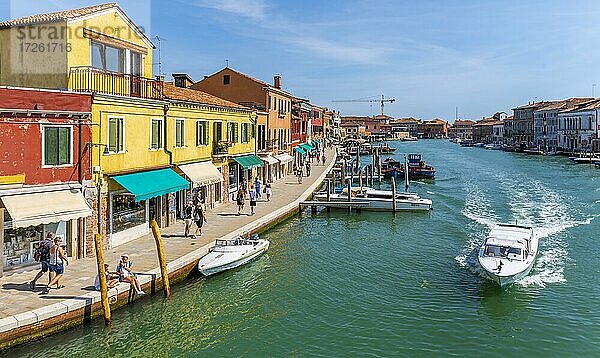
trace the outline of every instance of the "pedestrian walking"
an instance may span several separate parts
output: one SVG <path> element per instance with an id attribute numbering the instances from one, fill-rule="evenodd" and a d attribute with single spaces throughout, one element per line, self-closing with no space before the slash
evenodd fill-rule
<path id="1" fill-rule="evenodd" d="M 198 236 L 203 236 L 203 232 L 202 229 L 203 225 L 206 221 L 205 213 L 206 211 L 204 200 L 201 200 L 195 207 L 193 216 L 195 224 L 196 224 L 196 229 L 194 235 L 194 239 Z"/>
<path id="2" fill-rule="evenodd" d="M 326 157 L 324 153 L 323 153 L 322 157 L 321 155 L 323 165 L 325 165 L 326 161 Z"/>
<path id="3" fill-rule="evenodd" d="M 55 232 L 49 232 L 44 240 L 39 243 L 35 252 L 35 256 L 34 257 L 36 261 L 40 262 L 41 266 L 41 270 L 37 273 L 35 277 L 30 283 L 30 287 L 32 291 L 35 290 L 37 280 L 45 273 L 49 271 L 50 247 L 54 246 L 54 242 Z M 54 273 L 50 271 L 48 279 L 48 283 L 50 283 L 54 277 Z"/>
<path id="4" fill-rule="evenodd" d="M 244 178 L 241 184 L 241 187 L 244 193 L 244 195 L 247 193 L 248 189 L 248 185 L 245 179 Z"/>
<path id="5" fill-rule="evenodd" d="M 68 265 L 68 260 L 61 246 L 62 238 L 60 237 L 54 237 L 54 246 L 51 247 L 49 253 L 49 268 L 50 272 L 54 272 L 54 277 L 43 292 L 45 294 L 49 293 L 49 291 L 52 285 L 56 284 L 56 289 L 59 289 L 65 287 L 59 283 L 64 274 L 64 265 Z"/>
<path id="6" fill-rule="evenodd" d="M 245 198 L 245 192 L 242 190 L 238 190 L 236 200 L 236 202 L 238 206 L 238 211 L 237 216 L 241 215 L 242 210 L 243 210 Z"/>
<path id="7" fill-rule="evenodd" d="M 317 164 L 319 164 L 321 160 L 320 159 L 320 152 L 317 152 L 316 156 L 316 160 Z"/>
<path id="8" fill-rule="evenodd" d="M 269 202 L 272 195 L 272 193 L 271 184 L 269 183 L 267 183 L 264 190 L 265 192 L 267 202 L 268 200 Z"/>
<path id="9" fill-rule="evenodd" d="M 311 172 L 311 166 L 309 162 L 307 162 L 306 165 L 306 169 L 307 175 L 305 176 L 309 177 Z"/>
<path id="10" fill-rule="evenodd" d="M 251 215 L 253 215 L 255 214 L 255 210 L 257 197 L 257 193 L 255 188 L 254 185 L 252 185 L 250 186 L 249 195 L 250 205 Z"/>
<path id="11" fill-rule="evenodd" d="M 255 188 L 257 196 L 257 198 L 261 198 L 262 197 L 261 192 L 262 183 L 258 176 L 257 178 L 256 176 L 254 183 Z"/>
<path id="12" fill-rule="evenodd" d="M 184 220 L 185 224 L 185 237 L 189 237 L 190 235 L 190 230 L 193 220 L 193 215 L 194 207 L 192 201 L 189 201 L 185 207 L 183 213 Z"/>

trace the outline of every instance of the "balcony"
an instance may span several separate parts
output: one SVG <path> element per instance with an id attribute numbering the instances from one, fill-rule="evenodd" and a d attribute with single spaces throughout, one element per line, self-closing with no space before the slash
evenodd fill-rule
<path id="1" fill-rule="evenodd" d="M 220 141 L 216 143 L 215 143 L 213 147 L 213 155 L 216 156 L 225 156 L 229 154 L 229 149 L 233 144 L 233 143 L 226 141 Z"/>
<path id="2" fill-rule="evenodd" d="M 69 88 L 74 91 L 83 92 L 95 92 L 116 95 L 152 99 L 163 99 L 163 82 L 152 79 L 127 74 L 105 71 L 100 69 L 84 66 L 86 67 L 73 67 L 70 69 L 69 82 Z"/>

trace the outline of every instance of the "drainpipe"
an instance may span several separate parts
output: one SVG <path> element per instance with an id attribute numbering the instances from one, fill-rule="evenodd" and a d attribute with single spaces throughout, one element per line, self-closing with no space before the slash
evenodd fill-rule
<path id="1" fill-rule="evenodd" d="M 163 149 L 165 153 L 169 156 L 169 165 L 173 165 L 173 153 L 168 148 L 168 116 L 169 104 L 165 104 L 163 108 L 164 126 L 164 138 Z"/>
<path id="2" fill-rule="evenodd" d="M 163 106 L 164 128 L 163 150 L 169 157 L 169 167 L 173 166 L 173 153 L 168 148 L 168 115 L 169 105 L 168 103 Z M 169 205 L 167 201 L 167 226 L 171 226 L 170 218 Z M 161 199 L 160 211 L 163 211 L 162 205 L 162 201 Z"/>

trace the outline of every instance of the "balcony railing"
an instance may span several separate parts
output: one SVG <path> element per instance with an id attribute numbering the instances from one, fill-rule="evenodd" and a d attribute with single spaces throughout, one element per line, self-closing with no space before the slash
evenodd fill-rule
<path id="1" fill-rule="evenodd" d="M 229 149 L 232 145 L 233 143 L 226 141 L 219 141 L 214 144 L 213 149 L 213 155 L 219 156 L 226 155 L 229 153 Z"/>
<path id="2" fill-rule="evenodd" d="M 106 71 L 100 69 L 84 66 L 86 67 L 72 67 L 70 71 L 69 86 L 71 90 L 82 92 L 95 92 L 108 94 L 153 99 L 163 99 L 163 82 L 156 80 L 133 75 Z"/>

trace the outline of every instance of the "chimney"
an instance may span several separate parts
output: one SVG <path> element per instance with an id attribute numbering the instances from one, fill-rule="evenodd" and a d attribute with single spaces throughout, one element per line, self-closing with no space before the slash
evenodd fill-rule
<path id="1" fill-rule="evenodd" d="M 275 75 L 274 78 L 274 87 L 278 89 L 281 89 L 281 75 Z"/>
<path id="2" fill-rule="evenodd" d="M 193 81 L 187 74 L 183 73 L 175 73 L 171 75 L 174 79 L 174 85 L 177 87 L 183 88 L 187 88 L 193 84 Z"/>

